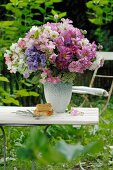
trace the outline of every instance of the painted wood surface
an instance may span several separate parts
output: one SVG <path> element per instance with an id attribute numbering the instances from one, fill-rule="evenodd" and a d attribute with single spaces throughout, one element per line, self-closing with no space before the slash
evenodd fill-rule
<path id="1" fill-rule="evenodd" d="M 13 126 L 18 126 L 23 125 L 21 126 L 32 125 L 41 125 L 58 124 L 66 124 L 79 125 L 86 124 L 84 125 L 93 124 L 97 124 L 99 121 L 99 112 L 98 108 L 75 108 L 81 112 L 81 114 L 77 116 L 73 116 L 67 112 L 68 113 L 60 113 L 55 114 L 55 113 L 51 116 L 37 117 L 33 117 L 33 116 L 28 114 L 24 114 L 24 112 L 20 113 L 18 112 L 21 111 L 28 111 L 26 110 L 32 111 L 36 108 L 34 107 L 18 107 L 0 106 L 0 125 Z"/>

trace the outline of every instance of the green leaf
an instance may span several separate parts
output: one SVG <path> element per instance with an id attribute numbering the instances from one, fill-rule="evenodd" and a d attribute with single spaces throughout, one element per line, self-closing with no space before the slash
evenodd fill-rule
<path id="1" fill-rule="evenodd" d="M 45 2 L 45 0 L 35 0 L 36 3 L 41 4 Z"/>
<path id="2" fill-rule="evenodd" d="M 86 3 L 86 6 L 90 9 L 94 7 L 93 3 L 91 2 L 93 1 L 90 1 Z"/>
<path id="3" fill-rule="evenodd" d="M 38 38 L 40 33 L 39 33 L 38 29 L 34 34 L 34 38 Z"/>
<path id="4" fill-rule="evenodd" d="M 47 1 L 49 2 L 45 2 L 45 6 L 48 7 L 49 7 L 54 4 L 53 3 L 52 1 Z"/>
<path id="5" fill-rule="evenodd" d="M 26 85 L 27 87 L 31 87 L 32 85 L 32 84 L 25 81 L 26 80 L 21 80 L 20 83 Z"/>
<path id="6" fill-rule="evenodd" d="M 101 141 L 95 141 L 91 143 L 86 146 L 85 146 L 84 150 L 84 154 L 95 154 L 99 152 L 103 149 L 103 142 Z"/>
<path id="7" fill-rule="evenodd" d="M 0 28 L 6 28 L 13 25 L 15 22 L 16 21 L 0 21 Z"/>
<path id="8" fill-rule="evenodd" d="M 54 16 L 55 15 L 58 13 L 56 11 L 52 9 L 51 12 Z"/>
<path id="9" fill-rule="evenodd" d="M 17 156 L 22 159 L 25 159 L 34 160 L 34 155 L 32 150 L 27 148 L 28 149 L 24 148 L 18 148 L 17 151 Z"/>
<path id="10" fill-rule="evenodd" d="M 36 92 L 30 91 L 29 94 L 29 96 L 33 96 L 36 97 L 40 95 Z"/>
<path id="11" fill-rule="evenodd" d="M 18 0 L 10 0 L 10 2 L 14 3 L 18 3 Z"/>
<path id="12" fill-rule="evenodd" d="M 82 145 L 78 144 L 74 145 L 68 144 L 63 141 L 59 141 L 61 142 L 57 143 L 56 148 L 59 152 L 63 154 L 68 161 L 76 158 L 82 154 L 83 152 L 84 147 Z"/>
<path id="13" fill-rule="evenodd" d="M 93 19 L 89 19 L 90 22 L 97 25 L 103 25 L 103 23 L 102 18 L 95 18 Z"/>
<path id="14" fill-rule="evenodd" d="M 52 3 L 58 3 L 63 1 L 61 0 L 51 0 L 54 2 Z"/>
<path id="15" fill-rule="evenodd" d="M 3 96 L 9 96 L 9 93 L 6 91 L 1 87 L 0 88 L 0 95 Z"/>
<path id="16" fill-rule="evenodd" d="M 62 81 L 65 83 L 71 83 L 71 85 L 74 81 L 76 77 L 76 73 L 64 72 L 61 76 Z"/>
<path id="17" fill-rule="evenodd" d="M 16 92 L 16 96 L 18 97 L 22 97 L 33 96 L 37 97 L 35 96 L 39 96 L 40 95 L 36 92 L 32 91 L 28 92 L 26 89 L 21 89 L 23 90 L 17 90 Z"/>
<path id="18" fill-rule="evenodd" d="M 59 17 L 60 18 L 65 17 L 67 14 L 67 12 L 63 12 L 58 15 Z"/>
<path id="19" fill-rule="evenodd" d="M 39 84 L 40 76 L 37 76 L 37 75 L 33 77 L 32 80 L 32 84 Z"/>
<path id="20" fill-rule="evenodd" d="M 45 9 L 44 9 L 41 7 L 37 6 L 37 8 L 43 15 L 45 13 Z"/>
<path id="21" fill-rule="evenodd" d="M 6 104 L 14 104 L 18 106 L 19 106 L 19 101 L 14 99 L 15 98 L 9 97 L 4 98 L 6 99 L 2 99 L 2 102 Z"/>
<path id="22" fill-rule="evenodd" d="M 0 81 L 6 82 L 10 82 L 9 81 L 6 77 L 2 76 L 0 76 Z"/>

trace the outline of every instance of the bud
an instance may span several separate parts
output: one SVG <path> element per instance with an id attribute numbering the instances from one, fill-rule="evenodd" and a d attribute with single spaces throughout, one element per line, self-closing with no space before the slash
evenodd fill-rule
<path id="1" fill-rule="evenodd" d="M 104 47 L 100 44 L 98 44 L 98 50 L 102 50 L 103 48 Z"/>
<path id="2" fill-rule="evenodd" d="M 55 21 L 56 20 L 58 19 L 58 15 L 56 13 L 54 16 Z"/>

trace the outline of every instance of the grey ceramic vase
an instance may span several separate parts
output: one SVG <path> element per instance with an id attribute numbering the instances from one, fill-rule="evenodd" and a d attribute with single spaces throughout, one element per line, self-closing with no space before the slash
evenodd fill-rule
<path id="1" fill-rule="evenodd" d="M 49 83 L 45 83 L 44 86 L 44 90 L 45 98 L 48 103 L 51 103 L 54 110 L 54 112 L 59 113 L 64 113 L 70 101 L 72 94 L 72 84 L 66 83 L 61 83 L 55 84 Z"/>

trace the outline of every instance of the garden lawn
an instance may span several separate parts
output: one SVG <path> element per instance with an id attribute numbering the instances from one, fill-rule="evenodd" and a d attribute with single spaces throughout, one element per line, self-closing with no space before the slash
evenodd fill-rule
<path id="1" fill-rule="evenodd" d="M 82 145 L 86 145 L 94 141 L 100 141 L 101 145 L 102 145 L 102 149 L 100 150 L 100 148 L 96 148 L 99 152 L 96 154 L 92 152 L 89 152 L 89 154 L 81 156 L 76 159 L 69 162 L 58 163 L 56 164 L 54 163 L 46 165 L 46 166 L 41 164 L 37 159 L 36 164 L 36 170 L 78 170 L 83 168 L 86 170 L 86 169 L 93 170 L 113 170 L 113 149 L 110 148 L 110 146 L 113 146 L 113 110 L 112 99 L 111 98 L 111 102 L 107 111 L 101 116 L 100 115 L 100 120 L 99 125 L 91 126 L 82 126 L 78 129 L 71 126 L 55 126 L 57 125 L 52 126 L 47 130 L 47 134 L 49 137 L 52 144 L 60 140 L 64 140 L 68 143 L 70 144 L 74 144 L 81 143 Z M 21 146 L 24 142 L 29 134 L 29 132 L 32 127 L 6 127 L 5 130 L 6 130 L 7 138 L 7 157 L 11 158 L 15 158 L 15 160 L 8 160 L 7 163 L 7 169 L 10 170 L 29 170 L 31 167 L 31 161 L 18 159 L 16 155 L 16 149 Z M 4 169 L 3 168 L 2 162 L 0 165 L 0 170 Z M 41 127 L 42 130 L 45 127 Z M 2 143 L 1 139 L 0 143 Z M 2 154 L 1 157 L 2 159 Z"/>

